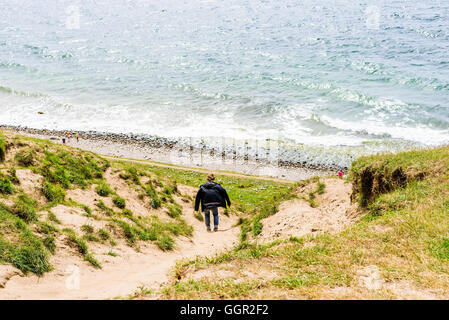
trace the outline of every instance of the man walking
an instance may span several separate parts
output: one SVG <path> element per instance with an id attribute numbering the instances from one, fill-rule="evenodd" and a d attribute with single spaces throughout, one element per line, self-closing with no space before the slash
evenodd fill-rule
<path id="1" fill-rule="evenodd" d="M 195 201 L 195 211 L 198 211 L 201 202 L 201 210 L 203 211 L 205 218 L 205 223 L 208 231 L 211 231 L 210 222 L 210 213 L 212 212 L 214 220 L 214 231 L 218 230 L 219 219 L 218 214 L 218 207 L 224 207 L 231 206 L 231 202 L 225 189 L 219 184 L 214 182 L 215 178 L 214 174 L 209 174 L 207 178 L 208 182 L 207 182 L 200 187 L 197 193 Z"/>

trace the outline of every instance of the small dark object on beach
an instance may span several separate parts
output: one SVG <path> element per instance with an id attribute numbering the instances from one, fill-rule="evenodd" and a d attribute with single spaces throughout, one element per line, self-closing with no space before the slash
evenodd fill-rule
<path id="1" fill-rule="evenodd" d="M 62 138 L 62 143 L 65 144 L 66 143 L 66 139 L 64 138 Z"/>

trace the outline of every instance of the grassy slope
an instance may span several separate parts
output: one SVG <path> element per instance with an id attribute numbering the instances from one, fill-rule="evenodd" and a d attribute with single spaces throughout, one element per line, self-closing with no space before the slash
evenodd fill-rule
<path id="1" fill-rule="evenodd" d="M 387 282 L 406 281 L 419 290 L 449 291 L 449 147 L 437 149 L 361 158 L 352 165 L 351 175 L 354 185 L 354 201 L 359 201 L 365 218 L 340 234 L 297 238 L 260 245 L 253 241 L 253 236 L 260 232 L 260 219 L 273 213 L 280 202 L 291 197 L 292 185 L 242 178 L 218 176 L 219 181 L 226 187 L 234 204 L 233 211 L 241 216 L 242 238 L 239 246 L 216 257 L 208 257 L 179 263 L 174 270 L 173 282 L 158 293 L 165 298 L 213 299 L 234 298 L 313 298 L 332 297 L 331 288 L 350 288 L 341 296 L 352 298 L 385 298 L 396 297 L 390 290 L 369 291 L 360 285 L 357 272 L 366 266 L 376 265 Z M 146 175 L 172 189 L 175 182 L 198 187 L 205 179 L 205 174 L 187 171 L 114 161 L 106 161 L 92 154 L 77 151 L 45 141 L 20 137 L 13 138 L 0 136 L 0 159 L 11 142 L 25 151 L 32 149 L 43 155 L 42 150 L 49 149 L 55 152 L 70 151 L 73 157 L 86 160 L 84 171 L 91 172 L 91 178 L 77 179 L 80 163 L 73 164 L 74 170 L 53 172 L 58 166 L 54 163 L 49 166 L 51 172 L 45 172 L 45 161 L 29 164 L 26 153 L 15 158 L 13 163 L 1 163 L 0 197 L 16 201 L 16 206 L 0 208 L 0 261 L 13 264 L 22 270 L 41 274 L 51 269 L 47 259 L 53 250 L 52 239 L 61 232 L 54 221 L 43 221 L 33 214 L 46 208 L 37 208 L 32 199 L 27 199 L 15 182 L 13 169 L 26 166 L 42 174 L 49 185 L 47 198 L 55 195 L 55 200 L 45 206 L 50 207 L 62 199 L 65 189 L 104 182 L 101 172 L 109 166 L 123 171 L 123 178 L 142 190 L 149 202 L 158 199 L 165 207 L 173 204 L 160 192 L 154 193 L 148 185 L 139 186 L 139 177 Z M 188 273 L 203 268 L 237 271 L 237 277 L 223 280 L 189 280 Z M 132 242 L 148 237 L 148 229 L 152 222 L 146 220 L 141 228 L 136 222 L 130 229 L 117 222 Z M 251 279 L 239 273 L 251 265 L 276 275 L 272 277 Z M 102 208 L 116 219 L 122 219 L 124 213 L 116 208 Z M 80 235 L 74 235 L 73 241 L 84 240 Z M 95 162 L 89 165 L 86 155 Z M 68 187 L 64 177 L 70 175 Z M 12 194 L 7 194 L 11 187 L 16 191 Z M 80 251 L 83 251 L 83 242 L 79 241 Z M 171 233 L 165 227 L 164 236 Z"/>
<path id="2" fill-rule="evenodd" d="M 1 148 L 6 153 L 11 152 L 15 156 L 8 160 L 4 158 L 0 165 L 0 196 L 4 201 L 0 201 L 0 262 L 12 264 L 24 272 L 31 272 L 40 275 L 52 269 L 48 258 L 56 251 L 55 238 L 64 236 L 71 246 L 75 247 L 86 261 L 90 262 L 94 267 L 101 268 L 100 264 L 89 251 L 89 242 L 109 243 L 112 247 L 117 243 L 112 234 L 121 232 L 131 246 L 140 240 L 153 241 L 163 250 L 171 250 L 174 245 L 173 236 L 182 235 L 192 236 L 192 227 L 187 225 L 180 216 L 175 216 L 169 221 L 162 221 L 155 216 L 143 217 L 135 217 L 131 211 L 126 209 L 126 200 L 119 197 L 107 184 L 104 178 L 104 172 L 111 166 L 110 162 L 90 153 L 76 150 L 47 141 L 8 134 L 0 136 Z M 172 194 L 177 193 L 175 182 L 165 179 L 155 180 L 145 185 L 140 182 L 139 177 L 148 174 L 142 171 L 138 173 L 133 167 L 121 167 L 124 180 L 130 180 L 130 188 L 140 188 L 143 194 L 143 198 L 147 197 L 152 203 L 156 198 L 158 207 L 165 207 L 177 212 L 180 207 L 173 199 Z M 82 226 L 83 234 L 78 234 L 73 230 L 60 225 L 56 217 L 50 210 L 59 203 L 66 206 L 83 208 L 87 217 L 108 222 L 108 230 L 94 230 L 88 225 Z M 93 184 L 97 185 L 96 191 L 100 197 L 112 196 L 116 208 L 109 208 L 101 200 L 96 208 L 91 208 L 66 198 L 66 190 L 77 188 L 86 189 Z M 26 194 L 15 174 L 17 169 L 27 169 L 42 176 L 43 180 L 40 192 L 46 199 L 45 205 L 38 205 L 37 199 L 38 195 Z M 154 188 L 153 183 L 166 188 L 159 192 Z M 46 220 L 38 214 L 47 211 L 49 212 Z"/>
<path id="3" fill-rule="evenodd" d="M 161 296 L 169 299 L 290 298 L 393 298 L 399 295 L 389 287 L 372 291 L 368 290 L 360 283 L 358 272 L 368 266 L 377 266 L 386 283 L 406 283 L 416 290 L 444 295 L 449 289 L 449 147 L 435 149 L 361 158 L 353 164 L 350 177 L 354 184 L 354 201 L 360 201 L 363 218 L 357 223 L 340 234 L 298 238 L 264 245 L 248 242 L 231 251 L 216 257 L 185 261 L 177 266 L 174 271 L 173 283 L 162 290 Z M 225 270 L 234 272 L 235 276 L 217 280 L 210 279 L 191 280 L 188 275 L 193 271 L 203 269 L 215 270 L 219 274 Z M 240 271 L 256 264 L 258 270 L 264 270 L 276 277 L 251 279 Z M 338 295 L 332 288 L 343 288 Z"/>
<path id="4" fill-rule="evenodd" d="M 121 231 L 131 246 L 141 241 L 153 241 L 163 250 L 171 250 L 174 246 L 173 235 L 192 235 L 192 227 L 187 225 L 181 217 L 181 208 L 172 197 L 176 194 L 182 197 L 177 190 L 177 182 L 197 187 L 205 181 L 205 174 L 187 171 L 156 167 L 122 161 L 108 161 L 95 154 L 78 150 L 48 141 L 20 136 L 6 132 L 0 134 L 0 201 L 0 231 L 0 263 L 10 263 L 25 272 L 29 271 L 41 275 L 52 268 L 49 262 L 50 255 L 56 251 L 55 238 L 65 236 L 84 258 L 95 267 L 102 267 L 89 250 L 89 242 L 93 241 L 114 244 L 113 234 L 115 229 Z M 233 201 L 232 213 L 242 215 L 241 223 L 246 229 L 251 230 L 250 220 L 244 217 L 256 214 L 262 202 L 265 211 L 276 206 L 283 200 L 288 198 L 293 187 L 291 184 L 279 184 L 269 181 L 259 181 L 249 178 L 233 178 L 217 175 L 218 181 L 226 187 Z M 105 171 L 110 167 L 120 173 L 120 177 L 140 193 L 142 199 L 154 208 L 166 208 L 171 221 L 162 221 L 155 216 L 135 217 L 126 207 L 126 200 L 119 197 L 108 185 L 104 177 Z M 50 213 L 46 220 L 38 214 L 49 210 L 59 204 L 83 208 L 87 217 L 109 221 L 109 230 L 91 230 L 88 225 L 83 230 L 83 234 L 78 234 L 73 230 L 60 226 L 56 217 Z M 108 208 L 102 200 L 97 204 L 98 208 L 90 208 L 66 198 L 67 190 L 77 188 L 89 188 L 92 184 L 96 185 L 95 189 L 100 197 L 108 196 L 113 197 L 114 208 Z M 15 174 L 17 169 L 28 169 L 44 178 L 40 191 L 48 201 L 43 205 L 39 205 L 33 195 L 24 192 Z M 148 182 L 142 183 L 143 176 L 147 178 Z"/>

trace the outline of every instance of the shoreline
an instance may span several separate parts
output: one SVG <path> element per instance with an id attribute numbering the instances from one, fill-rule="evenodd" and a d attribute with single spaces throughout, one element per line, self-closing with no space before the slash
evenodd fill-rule
<path id="1" fill-rule="evenodd" d="M 146 137 L 134 135 L 94 132 L 94 131 L 85 132 L 79 131 L 79 142 L 77 142 L 73 132 L 71 132 L 72 138 L 65 144 L 69 146 L 96 153 L 101 155 L 127 159 L 144 160 L 185 167 L 184 168 L 227 171 L 247 175 L 262 176 L 293 181 L 305 180 L 314 176 L 324 176 L 335 175 L 339 169 L 304 165 L 278 160 L 272 161 L 264 159 L 258 159 L 250 155 L 241 156 L 235 152 L 226 154 L 210 148 L 199 148 L 195 146 L 178 146 L 175 141 L 166 138 L 154 137 Z M 32 137 L 46 139 L 62 144 L 63 131 L 27 128 L 0 125 L 0 130 L 5 130 Z"/>

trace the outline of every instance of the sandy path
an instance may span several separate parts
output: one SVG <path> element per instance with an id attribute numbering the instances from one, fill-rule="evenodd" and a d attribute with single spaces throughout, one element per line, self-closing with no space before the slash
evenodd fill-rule
<path id="1" fill-rule="evenodd" d="M 272 241 L 281 238 L 287 238 L 291 236 L 300 237 L 309 234 L 316 234 L 325 232 L 332 233 L 337 233 L 341 231 L 358 219 L 357 212 L 357 205 L 351 203 L 350 198 L 352 191 L 352 183 L 345 183 L 342 179 L 332 178 L 326 178 L 320 180 L 326 184 L 324 195 L 317 195 L 316 201 L 318 206 L 313 209 L 308 201 L 298 198 L 283 202 L 280 206 L 277 213 L 263 220 L 263 228 L 261 233 L 258 238 L 263 241 Z M 298 196 L 305 196 L 310 190 L 306 189 L 298 192 Z"/>
<path id="2" fill-rule="evenodd" d="M 142 243 L 139 253 L 123 244 L 111 250 L 121 255 L 118 257 L 104 256 L 102 270 L 95 269 L 77 255 L 68 249 L 60 250 L 51 260 L 56 269 L 41 278 L 34 276 L 21 277 L 17 274 L 11 275 L 10 269 L 4 272 L 8 279 L 4 284 L 4 288 L 0 288 L 0 299 L 106 299 L 118 297 L 124 297 L 135 292 L 141 286 L 152 288 L 157 288 L 169 279 L 169 272 L 179 259 L 213 255 L 231 247 L 238 242 L 239 227 L 233 227 L 236 221 L 236 217 L 227 217 L 222 214 L 220 216 L 220 231 L 211 233 L 206 231 L 204 224 L 193 217 L 191 204 L 185 203 L 183 218 L 194 227 L 194 235 L 192 239 L 179 237 L 176 241 L 177 248 L 171 252 L 164 252 L 151 244 Z M 79 289 L 70 280 L 76 279 L 77 271 L 79 269 Z M 94 252 L 98 255 L 105 252 Z M 0 268 L 0 278 L 3 276 Z"/>

